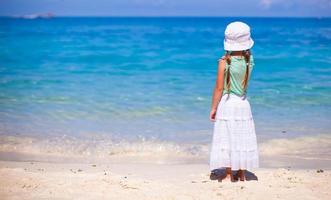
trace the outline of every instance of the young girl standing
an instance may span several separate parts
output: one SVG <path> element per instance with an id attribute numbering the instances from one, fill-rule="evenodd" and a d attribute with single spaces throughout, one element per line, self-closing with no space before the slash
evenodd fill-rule
<path id="1" fill-rule="evenodd" d="M 232 170 L 238 171 L 238 175 L 241 181 L 245 181 L 245 170 L 250 170 L 259 166 L 258 150 L 254 123 L 249 102 L 246 97 L 247 88 L 254 64 L 253 57 L 250 51 L 254 43 L 251 38 L 250 27 L 246 24 L 242 22 L 233 22 L 228 25 L 225 31 L 224 48 L 226 52 L 224 56 L 219 60 L 217 78 L 214 90 L 210 115 L 210 120 L 214 122 L 214 129 L 210 157 L 210 170 L 222 168 L 226 168 L 226 173 L 230 175 L 232 181 L 233 179 Z"/>

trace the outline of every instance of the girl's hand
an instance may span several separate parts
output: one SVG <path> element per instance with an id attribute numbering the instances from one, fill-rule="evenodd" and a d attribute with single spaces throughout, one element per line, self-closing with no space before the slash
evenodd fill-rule
<path id="1" fill-rule="evenodd" d="M 210 112 L 210 121 L 215 122 L 216 121 L 215 116 L 216 118 L 216 112 L 217 110 L 216 109 L 212 109 Z"/>

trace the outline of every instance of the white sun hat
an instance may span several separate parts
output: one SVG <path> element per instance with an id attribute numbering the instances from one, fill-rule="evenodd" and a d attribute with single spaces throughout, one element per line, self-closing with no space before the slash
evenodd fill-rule
<path id="1" fill-rule="evenodd" d="M 224 49 L 228 51 L 238 51 L 247 50 L 253 47 L 254 43 L 254 42 L 251 37 L 250 28 L 246 23 L 240 22 L 236 21 L 238 22 L 233 22 L 227 25 L 225 32 L 224 45 Z"/>

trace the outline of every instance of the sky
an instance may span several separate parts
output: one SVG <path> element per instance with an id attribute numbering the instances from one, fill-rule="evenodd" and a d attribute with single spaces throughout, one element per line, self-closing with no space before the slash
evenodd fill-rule
<path id="1" fill-rule="evenodd" d="M 311 16 L 322 17 L 331 17 L 331 0 L 0 0 L 0 16 L 16 15 L 20 15 L 51 12 L 58 16 L 264 16 L 281 17 L 285 16 L 306 17 Z"/>

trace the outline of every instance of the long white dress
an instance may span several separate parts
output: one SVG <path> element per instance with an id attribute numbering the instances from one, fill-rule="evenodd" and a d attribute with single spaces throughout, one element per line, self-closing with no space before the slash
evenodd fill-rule
<path id="1" fill-rule="evenodd" d="M 250 105 L 245 95 L 241 97 L 234 94 L 224 94 L 221 99 L 217 108 L 216 117 L 216 122 L 214 123 L 214 127 L 212 143 L 210 154 L 210 170 L 226 167 L 230 167 L 234 170 L 244 169 L 249 170 L 259 167 L 259 160 L 257 142 L 254 122 Z"/>

